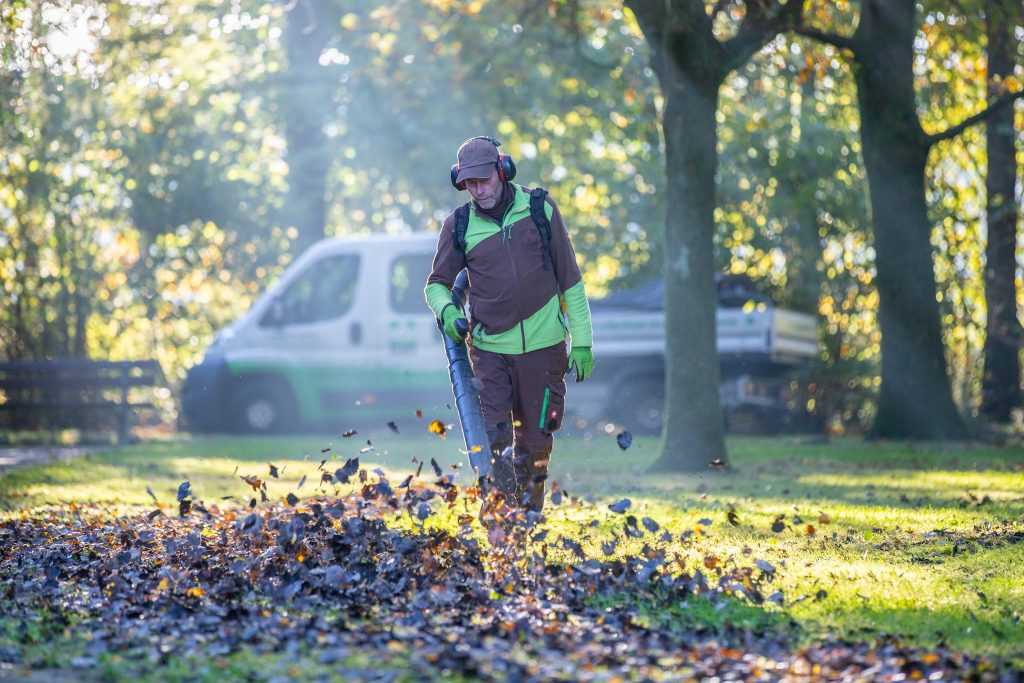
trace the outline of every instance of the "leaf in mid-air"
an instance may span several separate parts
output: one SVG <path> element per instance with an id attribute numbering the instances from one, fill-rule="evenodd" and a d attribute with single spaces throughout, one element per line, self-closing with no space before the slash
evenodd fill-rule
<path id="1" fill-rule="evenodd" d="M 611 511 L 617 513 L 624 513 L 631 505 L 631 500 L 623 498 L 608 506 Z"/>

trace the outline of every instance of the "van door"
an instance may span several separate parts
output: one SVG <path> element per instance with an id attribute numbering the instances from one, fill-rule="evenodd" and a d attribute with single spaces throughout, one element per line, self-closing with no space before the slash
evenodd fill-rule
<path id="1" fill-rule="evenodd" d="M 420 409 L 427 413 L 425 417 L 443 417 L 439 412 L 452 398 L 443 343 L 434 318 L 424 300 L 423 288 L 431 269 L 433 252 L 410 248 L 393 253 L 387 265 L 388 283 L 384 325 L 386 337 L 383 347 L 383 373 L 399 392 L 401 404 L 411 410 Z"/>
<path id="2" fill-rule="evenodd" d="M 286 374 L 293 393 L 299 416 L 307 423 L 328 423 L 351 411 L 358 404 L 363 390 L 362 383 L 369 379 L 369 370 L 378 363 L 378 349 L 368 338 L 365 322 L 359 312 L 363 307 L 358 300 L 365 286 L 366 268 L 360 253 L 349 252 L 328 254 L 308 265 L 276 296 L 259 321 L 258 326 L 263 348 L 273 350 L 277 360 L 273 364 Z"/>

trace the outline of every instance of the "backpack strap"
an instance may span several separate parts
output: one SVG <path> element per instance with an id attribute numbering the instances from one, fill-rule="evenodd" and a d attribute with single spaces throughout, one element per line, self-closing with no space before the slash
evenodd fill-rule
<path id="1" fill-rule="evenodd" d="M 454 210 L 454 241 L 456 248 L 463 252 L 466 252 L 466 234 L 468 227 L 470 206 L 468 202 Z"/>
<path id="2" fill-rule="evenodd" d="M 550 223 L 547 217 L 545 209 L 547 191 L 543 188 L 535 188 L 530 191 L 530 212 L 532 220 L 536 225 L 541 237 L 543 262 L 545 271 L 552 269 L 552 258 L 550 248 L 551 230 Z"/>

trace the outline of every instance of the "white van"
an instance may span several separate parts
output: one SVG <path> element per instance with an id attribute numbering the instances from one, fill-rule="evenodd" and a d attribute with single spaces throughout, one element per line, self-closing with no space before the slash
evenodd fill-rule
<path id="1" fill-rule="evenodd" d="M 182 390 L 182 409 L 190 429 L 198 431 L 238 431 L 267 433 L 304 427 L 342 429 L 371 420 L 380 426 L 416 410 L 436 410 L 452 400 L 442 340 L 422 294 L 438 237 L 435 232 L 398 236 L 379 235 L 321 240 L 305 251 L 241 318 L 220 331 L 206 352 L 203 362 L 190 369 Z"/>
<path id="2" fill-rule="evenodd" d="M 304 428 L 336 430 L 414 420 L 418 410 L 429 419 L 456 420 L 442 339 L 422 294 L 437 242 L 436 233 L 325 239 L 308 248 L 239 320 L 220 331 L 201 362 L 190 370 L 182 390 L 182 409 L 190 429 L 197 431 L 237 431 L 266 433 Z M 788 372 L 811 363 L 820 354 L 815 316 L 778 309 L 750 283 L 737 276 L 720 276 L 717 320 L 722 402 L 730 425 L 758 423 L 754 431 L 786 429 L 809 422 L 803 401 L 789 390 Z M 591 303 L 597 364 L 591 379 L 581 385 L 568 380 L 567 425 L 586 425 L 606 418 L 636 431 L 660 432 L 664 389 L 664 290 L 660 279 Z"/>

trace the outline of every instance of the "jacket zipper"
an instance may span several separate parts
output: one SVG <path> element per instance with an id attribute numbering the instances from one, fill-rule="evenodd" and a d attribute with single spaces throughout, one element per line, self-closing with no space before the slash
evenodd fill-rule
<path id="1" fill-rule="evenodd" d="M 507 250 L 514 283 L 517 293 L 520 287 L 516 268 L 510 245 L 511 237 L 511 226 L 506 226 L 505 221 L 514 204 L 514 199 L 506 208 L 501 220 L 498 224 L 502 234 L 503 240 Z M 520 330 L 522 351 L 524 354 L 526 350 L 525 330 L 521 308 L 517 296 L 516 312 L 520 322 L 518 325 Z M 492 220 L 486 216 L 482 216 L 483 219 Z M 482 217 L 478 213 L 477 217 Z"/>
<path id="2" fill-rule="evenodd" d="M 507 252 L 509 257 L 510 266 L 513 276 L 513 280 L 517 295 L 516 311 L 519 322 L 522 350 L 524 354 L 526 350 L 525 329 L 518 294 L 520 287 L 519 281 L 511 246 L 511 226 L 506 226 L 505 221 L 508 216 L 509 210 L 513 207 L 511 202 L 502 217 L 501 227 L 503 234 L 503 241 L 506 245 Z"/>

